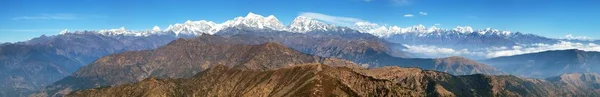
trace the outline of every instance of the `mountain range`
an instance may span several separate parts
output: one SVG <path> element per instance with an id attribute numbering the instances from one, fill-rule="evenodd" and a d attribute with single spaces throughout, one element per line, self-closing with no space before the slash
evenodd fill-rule
<path id="1" fill-rule="evenodd" d="M 396 26 L 386 26 L 368 22 L 358 22 L 350 26 L 338 26 L 330 24 L 304 16 L 297 16 L 289 25 L 285 25 L 272 15 L 266 16 L 259 15 L 251 12 L 244 17 L 240 16 L 222 23 L 216 23 L 208 20 L 190 21 L 169 25 L 166 29 L 162 30 L 156 26 L 149 30 L 135 31 L 129 31 L 124 28 L 104 30 L 98 31 L 104 35 L 148 36 L 156 34 L 160 35 L 164 34 L 187 35 L 219 34 L 223 30 L 242 27 L 254 29 L 268 30 L 297 33 L 320 32 L 345 32 L 348 30 L 357 31 L 361 33 L 371 34 L 388 42 L 404 45 L 417 45 L 434 46 L 442 48 L 448 48 L 456 50 L 481 51 L 487 51 L 487 48 L 500 48 L 525 47 L 534 46 L 538 44 L 546 44 L 550 45 L 564 42 L 571 42 L 587 44 L 589 43 L 600 44 L 598 40 L 574 38 L 567 37 L 564 39 L 550 38 L 533 34 L 524 33 L 490 28 L 476 30 L 469 26 L 460 26 L 450 29 L 444 29 L 433 26 L 428 28 L 422 25 L 411 26 L 404 28 Z M 484 55 L 473 56 L 468 55 L 460 55 L 472 59 L 484 59 L 491 58 Z M 417 57 L 439 58 L 440 56 L 434 56 L 420 55 Z M 399 48 L 399 50 L 405 50 L 405 48 Z M 448 57 L 450 56 L 441 56 Z"/>
<path id="2" fill-rule="evenodd" d="M 169 96 L 262 96 L 273 95 L 287 96 L 300 95 L 329 96 L 333 95 L 344 96 L 381 96 L 385 95 L 408 96 L 591 96 L 598 95 L 596 87 L 578 86 L 573 89 L 565 90 L 559 88 L 564 86 L 578 85 L 572 83 L 581 83 L 598 84 L 593 78 L 600 77 L 596 75 L 585 75 L 589 77 L 568 77 L 552 78 L 552 81 L 521 78 L 513 76 L 502 75 L 498 76 L 481 74 L 457 76 L 442 72 L 424 70 L 417 68 L 408 68 L 390 67 L 374 68 L 369 70 L 353 62 L 332 58 L 325 58 L 308 55 L 276 43 L 268 42 L 263 44 L 245 45 L 235 41 L 253 42 L 239 38 L 227 38 L 219 36 L 204 35 L 193 39 L 179 39 L 163 47 L 153 50 L 128 52 L 104 57 L 89 65 L 79 70 L 73 75 L 55 83 L 42 92 L 32 96 L 57 96 L 61 95 L 72 96 L 154 96 L 162 95 Z M 460 57 L 451 57 L 440 62 L 453 62 L 450 60 L 460 60 Z M 82 90 L 91 88 L 95 89 L 81 91 Z"/>
<path id="3" fill-rule="evenodd" d="M 48 51 L 41 51 L 51 55 L 38 55 L 46 57 L 29 60 L 17 61 L 8 61 L 1 65 L 7 67 L 7 72 L 3 74 L 2 78 L 7 80 L 3 89 L 16 92 L 3 92 L 3 95 L 12 96 L 24 95 L 36 90 L 72 73 L 79 68 L 88 64 L 102 56 L 127 51 L 133 51 L 150 49 L 158 47 L 178 38 L 183 38 L 192 37 L 205 34 L 215 34 L 225 36 L 234 36 L 238 34 L 244 34 L 239 36 L 248 36 L 260 39 L 270 36 L 270 40 L 262 40 L 265 41 L 271 41 L 280 42 L 305 53 L 310 54 L 328 57 L 336 57 L 351 60 L 366 65 L 377 66 L 398 65 L 398 61 L 394 62 L 388 62 L 399 59 L 395 57 L 409 57 L 404 53 L 391 48 L 402 48 L 402 45 L 386 42 L 374 36 L 344 27 L 337 27 L 304 17 L 298 17 L 293 24 L 296 24 L 288 28 L 291 30 L 273 30 L 265 28 L 281 28 L 269 24 L 274 18 L 268 19 L 259 15 L 250 13 L 247 17 L 239 17 L 227 23 L 233 23 L 233 27 L 207 31 L 219 31 L 213 33 L 198 29 L 204 26 L 201 24 L 193 24 L 202 22 L 186 22 L 186 25 L 176 24 L 163 31 L 158 27 L 144 31 L 129 31 L 124 28 L 107 30 L 93 31 L 82 31 L 70 32 L 66 30 L 55 36 L 44 36 L 23 42 L 15 43 L 3 44 L 3 48 L 12 45 L 20 45 L 24 46 L 37 45 L 41 48 L 52 48 Z M 484 66 L 487 70 L 476 70 L 472 72 L 474 68 L 457 68 L 462 70 L 449 70 L 461 72 L 456 74 L 497 73 L 497 71 Z M 29 69 L 17 71 L 10 68 L 19 68 L 23 69 L 32 67 L 22 63 L 25 62 L 33 63 L 36 61 L 45 61 L 34 65 L 43 68 L 51 68 L 51 71 L 45 72 L 46 69 Z M 7 53 L 11 52 L 20 52 L 28 49 L 13 49 L 16 51 L 2 51 L 7 52 L 5 59 L 10 60 L 21 60 L 31 57 L 31 55 L 24 56 L 25 58 L 17 57 Z M 426 69 L 437 69 L 442 70 L 455 68 L 441 68 L 445 65 L 437 63 L 437 67 L 429 66 Z M 48 74 L 46 79 L 23 79 L 26 78 L 37 78 L 42 74 Z M 387 61 L 376 62 L 380 57 L 385 57 Z M 23 72 L 33 72 L 33 74 L 23 75 L 17 75 Z M 406 66 L 421 67 L 416 64 L 404 64 Z M 435 64 L 432 59 L 426 61 L 426 64 Z M 76 66 L 64 66 L 66 61 Z M 48 59 L 66 57 L 61 60 L 56 59 L 50 60 Z M 268 22 L 262 23 L 255 23 L 265 20 Z M 62 66 L 56 66 L 52 64 L 57 64 Z M 176 28 L 181 28 L 178 30 L 173 30 Z M 310 47 L 317 45 L 319 47 Z"/>
<path id="4" fill-rule="evenodd" d="M 533 44 L 551 44 L 566 41 L 594 44 L 600 42 L 596 40 L 556 39 L 530 34 L 492 29 L 474 30 L 470 27 L 459 27 L 449 30 L 434 27 L 426 28 L 422 25 L 405 28 L 394 26 L 388 27 L 366 22 L 359 22 L 352 26 L 344 27 L 329 24 L 303 16 L 296 17 L 289 25 L 283 25 L 274 15 L 266 16 L 250 13 L 244 17 L 239 17 L 220 23 L 204 20 L 173 24 L 163 30 L 156 26 L 149 30 L 133 31 L 124 28 L 93 31 L 77 31 L 73 32 L 66 30 L 55 36 L 43 36 L 26 41 L 0 44 L 0 79 L 2 83 L 0 96 L 26 96 L 38 90 L 33 96 L 60 96 L 76 91 L 73 96 L 102 96 L 93 92 L 108 94 L 116 92 L 113 96 L 130 91 L 138 91 L 127 94 L 145 93 L 137 85 L 159 85 L 163 90 L 155 92 L 176 96 L 191 91 L 201 91 L 218 96 L 239 96 L 254 88 L 248 87 L 230 88 L 241 91 L 226 92 L 201 90 L 210 87 L 215 89 L 218 85 L 203 88 L 183 86 L 181 84 L 196 84 L 200 83 L 230 85 L 237 82 L 222 83 L 209 79 L 233 72 L 254 75 L 270 74 L 280 71 L 288 72 L 292 68 L 301 68 L 305 71 L 315 73 L 299 81 L 313 84 L 306 87 L 288 87 L 282 90 L 264 88 L 272 91 L 253 91 L 250 95 L 293 95 L 314 92 L 318 95 L 338 95 L 345 94 L 357 96 L 367 96 L 371 94 L 379 94 L 423 96 L 594 96 L 596 92 L 586 90 L 596 90 L 594 77 L 597 52 L 588 52 L 576 50 L 552 51 L 488 59 L 480 61 L 469 60 L 474 57 L 415 58 L 415 53 L 405 51 L 407 45 L 431 45 L 459 49 L 472 49 L 492 47 L 506 47 L 525 46 Z M 365 77 L 363 82 L 387 88 L 372 90 L 375 87 L 357 88 L 346 85 L 355 81 L 343 77 L 347 75 Z M 386 75 L 380 72 L 392 72 L 387 70 L 394 66 L 403 67 L 393 72 L 416 71 L 409 74 L 423 74 L 422 79 L 396 75 Z M 346 73 L 319 74 L 323 72 L 317 67 Z M 335 83 L 313 83 L 315 78 L 324 78 Z M 572 87 L 567 91 L 557 90 L 560 87 Z M 581 78 L 571 77 L 587 71 Z M 210 68 L 222 70 L 207 74 L 203 72 L 212 72 Z M 99 87 L 103 91 L 86 90 Z M 408 86 L 396 86 L 400 83 L 409 83 Z M 391 78 L 382 78 L 372 77 L 384 75 Z M 326 88 L 314 88 L 318 85 L 330 87 Z M 539 78 L 544 80 L 521 78 L 523 77 Z M 120 92 L 121 88 L 134 89 Z M 115 90 L 103 87 L 116 86 Z M 265 76 L 265 78 L 276 77 L 281 75 Z M 92 91 L 91 95 L 80 90 Z M 505 76 L 501 74 L 511 74 L 517 76 Z M 293 82 L 279 85 L 288 85 L 297 83 Z M 295 75 L 286 77 L 297 79 Z M 247 80 L 243 77 L 235 80 Z M 153 91 L 157 88 L 145 88 Z M 300 91 L 288 91 L 292 88 Z M 570 72 L 573 75 L 562 75 Z M 329 91 L 324 93 L 314 91 Z M 249 85 L 258 83 L 244 83 Z M 484 91 L 471 91 L 474 89 Z M 399 77 L 407 79 L 395 79 Z"/>
<path id="5" fill-rule="evenodd" d="M 272 37 L 266 37 L 264 36 L 257 38 L 253 36 L 241 34 L 237 34 L 233 36 L 222 36 L 204 35 L 189 39 L 180 39 L 172 42 L 167 45 L 154 50 L 127 52 L 114 55 L 110 55 L 99 59 L 89 65 L 80 69 L 72 75 L 60 80 L 44 89 L 36 95 L 41 96 L 63 95 L 73 90 L 87 89 L 91 88 L 131 83 L 139 81 L 148 77 L 171 78 L 184 78 L 189 77 L 208 68 L 219 64 L 235 68 L 242 68 L 254 70 L 271 70 L 296 64 L 319 63 L 326 63 L 333 66 L 347 66 L 343 64 L 358 62 L 365 62 L 364 64 L 358 65 L 351 65 L 354 67 L 371 67 L 365 64 L 381 64 L 387 66 L 397 66 L 418 67 L 435 70 L 441 70 L 457 74 L 475 74 L 479 73 L 490 74 L 497 74 L 501 73 L 492 67 L 462 58 L 432 59 L 409 59 L 393 57 L 381 51 L 377 51 L 371 46 L 358 46 L 333 41 L 323 44 L 317 44 L 307 40 L 317 40 L 309 37 L 316 37 L 303 34 L 294 35 L 301 38 L 285 38 L 296 42 L 292 46 L 307 45 L 317 46 L 314 48 L 308 48 L 311 53 L 336 58 L 348 59 L 349 61 L 330 60 L 326 58 L 315 58 L 293 49 L 284 46 L 285 40 L 280 44 L 271 42 L 281 42 Z M 376 60 L 380 58 L 393 58 L 389 60 Z M 325 48 L 346 48 L 344 49 L 323 49 Z M 322 39 L 330 39 L 323 36 L 318 36 Z"/>
<path id="6" fill-rule="evenodd" d="M 42 36 L 25 42 L 11 43 L 3 44 L 0 48 L 0 81 L 2 85 L 0 87 L 0 96 L 24 96 L 40 88 L 50 84 L 58 80 L 71 74 L 71 73 L 105 55 L 127 51 L 131 51 L 152 49 L 168 43 L 178 37 L 159 35 L 152 35 L 144 38 L 132 36 L 106 36 L 93 32 L 82 32 L 75 34 L 66 34 L 54 36 Z"/>

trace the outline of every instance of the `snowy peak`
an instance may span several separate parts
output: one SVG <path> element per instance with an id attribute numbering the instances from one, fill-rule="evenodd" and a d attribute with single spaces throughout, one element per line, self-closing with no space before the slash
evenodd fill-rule
<path id="1" fill-rule="evenodd" d="M 390 31 L 385 31 L 388 30 L 385 26 L 381 26 L 377 24 L 368 22 L 358 22 L 354 24 L 351 28 L 352 28 L 361 32 L 369 33 L 374 32 L 381 32 L 380 34 L 386 33 L 388 32 L 392 32 Z M 376 33 L 371 33 L 374 34 L 378 34 Z"/>
<path id="2" fill-rule="evenodd" d="M 403 32 L 412 32 L 427 33 L 431 33 L 426 31 L 428 31 L 428 30 L 424 25 L 418 24 L 420 25 L 417 25 L 406 28 L 408 30 Z"/>
<path id="3" fill-rule="evenodd" d="M 245 18 L 265 18 L 261 15 L 255 14 L 256 13 L 249 12 L 246 16 Z"/>
<path id="4" fill-rule="evenodd" d="M 137 37 L 136 33 L 133 33 L 126 30 L 125 27 L 122 27 L 118 29 L 115 29 L 101 30 L 97 32 L 104 35 L 110 35 L 108 36 L 117 35 L 136 35 Z"/>
<path id="5" fill-rule="evenodd" d="M 497 29 L 490 28 L 486 28 L 482 30 L 478 30 L 477 32 L 482 35 L 497 35 L 499 36 L 504 35 L 502 36 L 507 36 L 511 35 L 511 32 L 509 31 L 501 31 Z"/>
<path id="6" fill-rule="evenodd" d="M 281 23 L 275 16 L 271 15 L 265 17 L 261 15 L 250 12 L 244 17 L 237 17 L 232 20 L 229 20 L 225 22 L 218 24 L 214 22 L 205 20 L 195 21 L 191 21 L 189 20 L 182 24 L 177 24 L 171 25 L 164 31 L 168 32 L 172 32 L 176 34 L 176 35 L 183 34 L 190 35 L 213 34 L 214 34 L 223 29 L 233 27 L 238 27 L 238 26 L 254 28 L 261 29 L 268 29 L 282 31 L 286 30 L 286 26 Z"/>
<path id="7" fill-rule="evenodd" d="M 156 26 L 154 26 L 151 31 L 152 32 L 160 32 L 161 31 L 160 27 Z"/>
<path id="8" fill-rule="evenodd" d="M 368 33 L 372 34 L 376 36 L 383 37 L 387 37 L 396 34 L 416 33 L 417 34 L 426 34 L 436 32 L 442 32 L 445 30 L 434 26 L 427 28 L 423 25 L 419 24 L 419 25 L 412 26 L 404 28 L 396 26 L 388 26 L 390 27 L 382 26 L 378 25 L 378 24 L 366 22 L 357 22 L 352 28 L 359 31 L 364 33 Z"/>
<path id="9" fill-rule="evenodd" d="M 100 34 L 108 36 L 116 36 L 120 35 L 131 36 L 147 36 L 157 34 L 165 34 L 165 32 L 161 30 L 158 26 L 154 26 L 153 29 L 149 30 L 138 31 L 134 31 L 128 30 L 124 27 L 122 27 L 118 29 L 112 29 L 96 31 Z"/>
<path id="10" fill-rule="evenodd" d="M 463 33 L 470 33 L 474 32 L 473 28 L 469 26 L 458 26 L 452 30 L 458 32 Z"/>
<path id="11" fill-rule="evenodd" d="M 330 31 L 345 30 L 341 27 L 338 27 L 334 25 L 325 23 L 305 16 L 298 16 L 287 26 L 283 24 L 273 15 L 264 16 L 250 12 L 246 15 L 237 17 L 231 20 L 228 20 L 222 23 L 217 23 L 205 20 L 195 21 L 187 20 L 186 22 L 169 25 L 165 30 L 161 30 L 159 26 L 155 26 L 151 29 L 143 31 L 129 31 L 122 27 L 118 29 L 100 30 L 98 32 L 104 35 L 124 35 L 147 36 L 152 34 L 173 33 L 177 35 L 183 34 L 187 35 L 191 35 L 214 34 L 223 29 L 234 27 L 239 27 L 259 29 L 267 29 L 279 31 L 285 31 L 297 33 L 304 33 L 314 31 Z M 380 25 L 375 23 L 365 22 L 358 22 L 348 28 L 364 33 L 368 33 L 380 37 L 387 37 L 399 34 L 407 34 L 420 36 L 457 34 L 468 34 L 493 35 L 502 35 L 507 36 L 511 35 L 511 31 L 504 31 L 488 28 L 481 30 L 475 30 L 469 26 L 458 26 L 450 30 L 434 27 L 436 26 L 427 27 L 421 24 L 413 26 L 405 27 Z"/>
<path id="12" fill-rule="evenodd" d="M 384 27 L 385 26 L 381 26 L 377 24 L 368 22 L 357 22 L 356 24 L 355 22 L 354 28 L 358 28 L 362 30 L 369 29 L 375 29 L 380 27 Z"/>
<path id="13" fill-rule="evenodd" d="M 426 32 L 430 32 L 428 33 L 435 32 L 440 32 L 444 30 L 440 28 L 438 28 L 435 26 L 430 26 L 432 27 L 428 28 Z"/>
<path id="14" fill-rule="evenodd" d="M 169 25 L 165 31 L 166 32 L 172 32 L 176 34 L 177 35 L 181 34 L 192 35 L 200 35 L 204 33 L 209 34 L 213 34 L 217 32 L 217 31 L 221 29 L 221 27 L 217 24 L 211 21 L 207 21 L 203 20 L 199 21 L 191 21 L 189 20 L 182 24 L 177 24 Z"/>
<path id="15" fill-rule="evenodd" d="M 332 30 L 336 30 L 336 26 L 334 25 L 327 24 L 310 18 L 302 16 L 298 16 L 293 20 L 288 29 L 288 30 L 292 32 L 296 32 L 303 33 L 317 30 L 326 31 Z"/>
<path id="16" fill-rule="evenodd" d="M 64 34 L 69 33 L 68 30 L 69 29 L 65 29 L 63 30 L 59 33 L 60 35 Z"/>
<path id="17" fill-rule="evenodd" d="M 351 28 L 352 28 L 361 32 L 365 33 L 369 33 L 376 36 L 381 37 L 387 37 L 398 34 L 408 34 L 420 36 L 436 35 L 461 34 L 469 34 L 474 33 L 482 35 L 489 35 L 506 36 L 510 36 L 512 33 L 509 31 L 503 31 L 496 29 L 488 28 L 481 30 L 474 30 L 472 27 L 468 26 L 456 26 L 458 27 L 451 29 L 453 30 L 448 30 L 444 29 L 435 27 L 437 26 L 432 26 L 428 28 L 421 24 L 404 28 L 396 26 L 381 26 L 377 24 L 373 23 L 365 22 L 359 22 L 354 24 Z"/>
<path id="18" fill-rule="evenodd" d="M 389 28 L 384 26 L 381 26 L 377 24 L 368 22 L 357 22 L 350 28 L 352 28 L 359 31 L 360 32 L 367 33 L 380 37 L 384 37 L 389 36 L 393 34 L 395 34 L 395 32 L 400 32 L 401 28 L 396 26 L 390 26 Z"/>
<path id="19" fill-rule="evenodd" d="M 575 36 L 571 34 L 568 34 L 564 36 L 563 39 L 572 40 L 580 40 L 587 41 L 591 41 L 596 40 L 590 37 L 584 36 Z"/>
<path id="20" fill-rule="evenodd" d="M 263 29 L 268 28 L 274 30 L 284 30 L 285 27 L 275 16 L 271 15 L 267 17 L 265 17 L 261 15 L 255 14 L 251 12 L 247 14 L 246 17 L 237 17 L 233 20 L 229 20 L 221 24 L 223 26 L 222 28 L 234 27 L 239 26 L 250 27 L 254 28 Z"/>

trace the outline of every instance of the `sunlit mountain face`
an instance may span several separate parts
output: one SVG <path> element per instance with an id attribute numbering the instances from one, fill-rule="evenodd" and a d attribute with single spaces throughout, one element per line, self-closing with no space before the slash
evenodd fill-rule
<path id="1" fill-rule="evenodd" d="M 341 1 L 303 0 L 276 1 L 272 0 L 191 1 L 149 1 L 143 2 L 110 0 L 98 1 L 79 1 L 75 0 L 59 1 L 10 1 L 1 1 L 0 27 L 0 97 L 64 97 L 161 96 L 178 97 L 187 96 L 390 96 L 487 97 L 491 96 L 526 97 L 600 97 L 600 41 L 595 26 L 600 24 L 597 1 L 474 1 L 452 0 L 439 1 L 419 0 L 345 0 Z"/>

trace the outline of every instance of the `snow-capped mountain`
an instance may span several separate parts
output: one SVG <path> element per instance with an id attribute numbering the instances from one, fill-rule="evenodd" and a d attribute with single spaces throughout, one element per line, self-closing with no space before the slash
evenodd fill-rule
<path id="1" fill-rule="evenodd" d="M 426 26 L 421 25 L 417 25 L 404 28 L 403 28 L 396 26 L 388 26 L 390 27 L 382 26 L 378 25 L 378 24 L 366 22 L 357 22 L 359 23 L 354 23 L 356 24 L 350 28 L 352 28 L 361 32 L 365 33 L 369 33 L 379 37 L 388 37 L 395 34 L 417 33 L 424 34 L 435 32 L 439 32 L 443 31 L 443 29 L 433 26 L 429 28 L 424 27 Z"/>
<path id="2" fill-rule="evenodd" d="M 163 31 L 159 28 L 161 27 L 155 26 L 154 26 L 150 32 L 155 33 L 157 33 Z"/>
<path id="3" fill-rule="evenodd" d="M 555 44 L 559 42 L 559 40 L 531 34 L 526 34 L 519 32 L 504 31 L 496 29 L 488 28 L 479 30 L 475 30 L 469 26 L 458 26 L 452 29 L 443 29 L 433 26 L 428 28 L 422 25 L 418 25 L 404 28 L 396 26 L 384 26 L 367 22 L 360 22 L 355 24 L 352 28 L 364 33 L 368 33 L 379 37 L 388 41 L 389 42 L 402 44 L 405 46 L 411 46 L 411 49 L 405 50 L 411 52 L 424 53 L 434 53 L 438 55 L 441 53 L 446 53 L 452 56 L 463 56 L 467 55 L 466 57 L 477 59 L 481 59 L 486 58 L 473 53 L 467 51 L 486 51 L 486 48 L 499 48 L 522 47 L 537 44 Z M 432 56 L 424 55 L 423 57 L 447 57 L 445 56 Z M 429 49 L 414 48 L 416 47 L 424 47 Z"/>
<path id="4" fill-rule="evenodd" d="M 574 40 L 589 41 L 593 41 L 596 39 L 590 38 L 592 37 L 582 36 L 574 36 L 571 34 L 567 34 L 569 35 L 565 35 L 562 39 L 570 40 Z"/>
<path id="5" fill-rule="evenodd" d="M 172 32 L 176 34 L 177 35 L 181 34 L 194 35 L 199 35 L 203 33 L 209 34 L 213 34 L 220 30 L 221 28 L 219 25 L 211 21 L 202 20 L 198 21 L 191 21 L 189 20 L 184 23 L 180 24 L 179 23 L 177 24 L 170 25 L 162 32 Z"/>
<path id="6" fill-rule="evenodd" d="M 158 26 L 154 26 L 153 28 L 148 30 L 142 31 L 138 31 L 128 30 L 124 27 L 122 27 L 118 29 L 109 29 L 101 30 L 97 31 L 97 33 L 108 36 L 115 36 L 119 35 L 130 36 L 142 36 L 159 35 L 163 35 L 168 33 L 163 31 Z"/>
<path id="7" fill-rule="evenodd" d="M 127 30 L 123 27 L 118 29 L 101 30 L 97 32 L 106 35 L 123 35 L 142 36 L 146 36 L 154 34 L 174 33 L 176 35 L 184 34 L 185 35 L 193 35 L 210 34 L 214 34 L 224 29 L 232 27 L 241 27 L 261 29 L 266 29 L 278 31 L 284 31 L 298 33 L 304 33 L 312 31 L 332 31 L 340 29 L 339 27 L 306 17 L 300 16 L 294 19 L 288 27 L 281 22 L 274 16 L 270 15 L 266 17 L 250 12 L 244 17 L 237 17 L 231 20 L 226 21 L 222 23 L 214 23 L 216 22 L 206 20 L 194 21 L 189 20 L 183 23 L 179 23 L 170 25 L 164 30 L 160 30 L 158 26 L 153 27 L 153 29 L 144 31 L 133 31 Z"/>
<path id="8" fill-rule="evenodd" d="M 365 22 L 359 22 L 354 24 L 351 28 L 352 28 L 361 32 L 365 33 L 369 33 L 379 37 L 384 37 L 382 38 L 393 36 L 391 35 L 404 34 L 414 34 L 421 37 L 431 35 L 436 35 L 461 34 L 467 34 L 476 33 L 482 35 L 501 35 L 508 36 L 512 33 L 509 31 L 503 31 L 496 29 L 488 28 L 481 30 L 473 30 L 473 28 L 469 26 L 457 26 L 457 27 L 450 30 L 438 28 L 436 26 L 432 26 L 428 28 L 422 25 L 417 25 L 404 28 L 396 26 L 381 26 L 377 24 L 373 23 Z"/>
<path id="9" fill-rule="evenodd" d="M 249 14 L 245 17 L 236 17 L 235 19 L 231 20 L 229 20 L 221 24 L 220 23 L 221 28 L 225 28 L 232 27 L 241 26 L 254 28 L 263 29 L 282 30 L 283 30 L 286 28 L 275 16 L 271 15 L 264 17 L 264 16 L 252 13 L 247 13 Z"/>
<path id="10" fill-rule="evenodd" d="M 315 30 L 319 30 L 323 31 L 334 30 L 338 28 L 334 25 L 327 24 L 307 17 L 302 16 L 298 16 L 300 17 L 295 18 L 288 28 L 286 30 L 291 32 L 295 32 L 302 33 L 309 32 Z"/>
<path id="11" fill-rule="evenodd" d="M 65 29 L 63 30 L 58 34 L 62 34 L 60 35 L 64 34 L 69 33 L 68 29 Z"/>
<path id="12" fill-rule="evenodd" d="M 458 26 L 452 30 L 455 31 L 462 33 L 467 33 L 474 32 L 473 28 L 469 26 Z"/>
<path id="13" fill-rule="evenodd" d="M 122 27 L 118 29 L 115 29 L 101 30 L 97 32 L 103 35 L 109 35 L 107 36 L 114 35 L 132 35 L 139 36 L 143 33 L 138 33 L 126 30 L 125 27 Z"/>
<path id="14" fill-rule="evenodd" d="M 322 22 L 308 17 L 300 16 L 297 17 L 287 26 L 280 22 L 275 16 L 271 15 L 266 17 L 261 15 L 250 12 L 244 17 L 240 16 L 222 23 L 216 23 L 212 21 L 205 20 L 193 21 L 189 20 L 183 23 L 180 23 L 169 25 L 166 29 L 162 30 L 157 26 L 155 26 L 151 29 L 143 31 L 134 31 L 126 30 L 124 27 L 117 29 L 100 30 L 98 32 L 104 35 L 121 35 L 144 36 L 155 34 L 160 34 L 173 33 L 176 35 L 184 34 L 189 35 L 214 34 L 224 29 L 232 27 L 242 27 L 260 29 L 266 29 L 278 31 L 284 31 L 298 33 L 304 33 L 314 31 L 331 31 L 344 30 L 345 27 L 340 27 Z M 511 32 L 509 31 L 503 31 L 489 28 L 481 30 L 475 30 L 468 26 L 458 26 L 452 29 L 443 29 L 432 26 L 427 28 L 423 25 L 418 25 L 402 28 L 404 27 L 392 26 L 383 26 L 378 24 L 366 22 L 359 22 L 347 28 L 359 31 L 363 33 L 368 33 L 378 37 L 385 38 L 397 35 L 408 34 L 420 37 L 439 36 L 444 35 L 461 34 L 459 35 L 475 33 L 482 35 L 499 35 L 510 36 Z"/>
<path id="15" fill-rule="evenodd" d="M 303 16 L 296 17 L 289 25 L 285 25 L 272 15 L 264 16 L 250 12 L 245 16 L 240 16 L 221 23 L 216 23 L 212 21 L 205 20 L 193 21 L 189 20 L 183 23 L 169 25 L 166 29 L 162 30 L 156 25 L 152 29 L 141 31 L 135 31 L 127 30 L 123 27 L 119 29 L 113 29 L 96 31 L 103 35 L 119 35 L 142 36 L 146 36 L 158 34 L 169 34 L 191 36 L 206 34 L 215 34 L 227 28 L 243 28 L 272 30 L 280 32 L 304 33 L 311 32 L 347 32 L 346 29 L 363 33 L 367 33 L 389 41 L 394 43 L 409 44 L 438 45 L 446 45 L 446 47 L 453 47 L 457 45 L 463 47 L 498 46 L 511 46 L 519 44 L 544 43 L 550 43 L 557 42 L 557 40 L 531 34 L 525 34 L 518 32 L 505 31 L 491 28 L 476 30 L 469 26 L 460 26 L 450 29 L 444 29 L 433 26 L 429 27 L 422 25 L 418 25 L 406 27 L 392 26 L 388 26 L 367 22 L 356 22 L 353 26 L 345 27 L 340 27 Z"/>

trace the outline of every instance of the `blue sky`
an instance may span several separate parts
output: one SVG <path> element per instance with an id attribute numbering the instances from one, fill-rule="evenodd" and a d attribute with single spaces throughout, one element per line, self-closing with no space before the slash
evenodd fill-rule
<path id="1" fill-rule="evenodd" d="M 600 38 L 598 27 L 600 27 L 600 1 L 596 0 L 294 0 L 166 0 L 0 0 L 0 38 L 0 42 L 9 42 L 22 41 L 42 35 L 57 35 L 62 29 L 77 30 L 93 30 L 125 27 L 130 30 L 139 30 L 150 29 L 156 25 L 164 29 L 170 24 L 181 23 L 187 20 L 211 20 L 219 23 L 240 16 L 244 16 L 249 12 L 265 15 L 274 15 L 285 24 L 289 24 L 297 15 L 307 12 L 372 22 L 380 24 L 395 25 L 403 27 L 421 24 L 427 26 L 431 26 L 435 24 L 441 24 L 437 27 L 450 29 L 459 26 L 471 26 L 477 29 L 492 28 L 530 33 L 556 38 L 571 34 L 575 36 L 588 36 L 596 39 Z M 422 15 L 418 12 L 424 12 L 428 15 Z M 411 13 L 413 17 L 404 17 Z"/>

